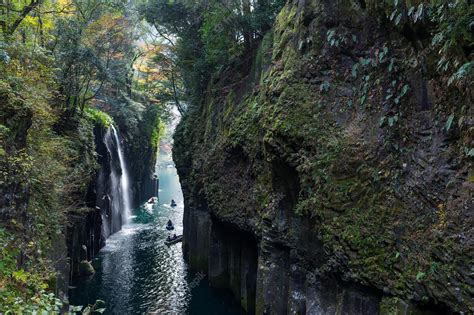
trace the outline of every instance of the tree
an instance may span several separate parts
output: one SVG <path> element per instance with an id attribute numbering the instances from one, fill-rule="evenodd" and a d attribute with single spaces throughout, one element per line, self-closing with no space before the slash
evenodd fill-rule
<path id="1" fill-rule="evenodd" d="M 174 63 L 178 71 L 171 71 L 170 82 L 179 75 L 191 101 L 197 103 L 202 95 L 212 74 L 235 58 L 249 53 L 261 39 L 266 31 L 269 30 L 276 15 L 284 4 L 282 0 L 260 0 L 256 1 L 244 0 L 230 0 L 226 1 L 212 0 L 189 2 L 185 2 L 162 0 L 151 0 L 140 9 L 146 21 L 155 26 L 157 32 L 161 37 L 170 42 L 174 49 Z"/>
<path id="2" fill-rule="evenodd" d="M 131 68 L 128 64 L 133 57 L 133 47 L 132 28 L 128 20 L 120 10 L 111 10 L 107 4 L 101 1 L 86 4 L 77 1 L 76 9 L 78 14 L 71 16 L 66 16 L 58 21 L 58 31 L 56 35 L 57 44 L 54 51 L 57 59 L 60 63 L 59 81 L 61 86 L 60 90 L 64 98 L 64 108 L 70 115 L 74 115 L 77 111 L 82 112 L 86 103 L 100 95 L 104 87 L 108 87 L 108 93 L 127 90 L 130 95 L 129 73 Z"/>
<path id="3" fill-rule="evenodd" d="M 33 11 L 41 6 L 44 2 L 44 0 L 32 0 L 25 4 L 21 4 L 13 3 L 7 0 L 3 0 L 0 3 L 0 13 L 7 18 L 0 20 L 0 25 L 3 33 L 6 39 L 10 39 L 13 34 L 18 28 L 24 19 Z"/>

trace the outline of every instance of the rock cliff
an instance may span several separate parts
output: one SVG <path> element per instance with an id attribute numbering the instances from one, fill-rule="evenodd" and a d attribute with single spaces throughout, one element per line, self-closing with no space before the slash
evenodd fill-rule
<path id="1" fill-rule="evenodd" d="M 430 26 L 393 28 L 376 5 L 360 1 L 297 0 L 289 2 L 279 15 L 271 32 L 267 33 L 252 56 L 236 60 L 213 78 L 201 103 L 191 108 L 178 127 L 175 137 L 174 155 L 185 197 L 184 238 L 183 249 L 191 267 L 207 272 L 211 284 L 231 290 L 248 313 L 267 314 L 393 314 L 474 312 L 474 280 L 472 271 L 474 256 L 473 176 L 471 151 L 473 123 L 472 92 L 468 86 L 447 86 L 447 79 L 436 70 L 437 53 L 426 42 L 431 40 L 423 30 Z"/>

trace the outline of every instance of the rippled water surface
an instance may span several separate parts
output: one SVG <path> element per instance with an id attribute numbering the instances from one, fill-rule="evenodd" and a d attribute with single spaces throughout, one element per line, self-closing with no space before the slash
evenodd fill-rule
<path id="1" fill-rule="evenodd" d="M 75 288 L 70 290 L 70 304 L 77 305 L 93 304 L 97 299 L 106 301 L 106 314 L 142 314 L 146 313 L 167 314 L 241 314 L 240 309 L 227 292 L 222 292 L 209 287 L 206 279 L 189 271 L 182 255 L 181 243 L 168 247 L 163 243 L 169 233 L 164 227 L 170 218 L 176 227 L 173 233 L 182 234 L 183 198 L 176 170 L 168 153 L 162 156 L 159 172 L 160 183 L 159 202 L 154 207 L 146 204 L 134 211 L 134 216 L 130 223 L 122 227 L 121 231 L 111 236 L 93 263 L 97 273 L 89 279 L 83 279 L 74 284 Z M 178 203 L 177 208 L 170 208 L 169 203 L 172 198 Z"/>

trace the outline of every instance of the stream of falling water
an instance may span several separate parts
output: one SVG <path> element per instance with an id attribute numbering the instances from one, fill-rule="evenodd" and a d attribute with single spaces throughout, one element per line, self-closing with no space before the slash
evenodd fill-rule
<path id="1" fill-rule="evenodd" d="M 109 155 L 110 167 L 109 193 L 105 194 L 103 198 L 108 198 L 110 202 L 110 213 L 104 212 L 102 213 L 103 235 L 106 238 L 120 230 L 124 224 L 129 222 L 131 214 L 131 204 L 130 197 L 131 193 L 129 185 L 130 181 L 126 164 L 118 133 L 115 127 L 112 124 L 104 136 L 104 141 Z"/>
<path id="2" fill-rule="evenodd" d="M 130 198 L 131 192 L 129 186 L 129 179 L 128 170 L 125 161 L 123 152 L 118 135 L 117 131 L 113 125 L 111 125 L 117 146 L 119 161 L 122 173 L 120 178 L 121 196 L 123 208 L 122 216 L 124 224 L 128 223 L 130 219 L 131 215 L 131 203 Z"/>

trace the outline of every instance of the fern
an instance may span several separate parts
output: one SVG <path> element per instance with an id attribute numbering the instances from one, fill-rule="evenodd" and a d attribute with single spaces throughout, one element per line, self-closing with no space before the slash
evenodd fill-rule
<path id="1" fill-rule="evenodd" d="M 448 85 L 459 82 L 465 79 L 471 78 L 472 80 L 474 65 L 474 61 L 472 61 L 464 64 L 452 75 L 450 77 L 448 81 Z"/>

